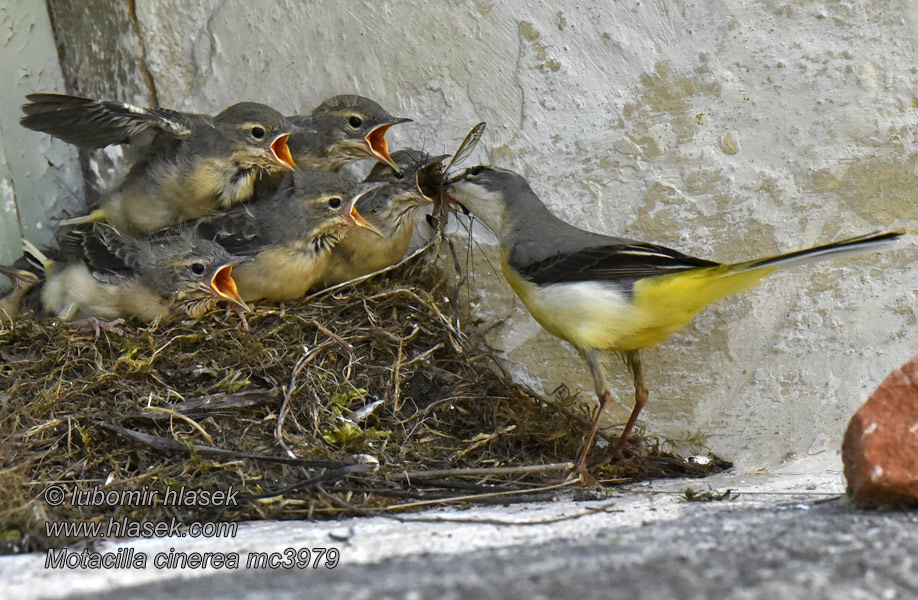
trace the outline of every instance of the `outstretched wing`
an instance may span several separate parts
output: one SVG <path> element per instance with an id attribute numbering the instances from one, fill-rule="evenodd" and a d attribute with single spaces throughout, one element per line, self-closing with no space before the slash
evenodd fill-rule
<path id="1" fill-rule="evenodd" d="M 191 124 L 186 116 L 178 112 L 162 108 L 144 108 L 128 104 L 58 94 L 34 93 L 26 96 L 29 102 L 21 107 L 25 115 L 20 122 L 27 128 L 47 133 L 78 146 L 98 148 L 113 144 L 131 143 L 146 133 L 152 133 L 154 137 L 164 136 L 175 139 L 184 139 L 191 135 Z"/>
<path id="2" fill-rule="evenodd" d="M 64 233 L 60 240 L 60 253 L 65 259 L 78 260 L 86 264 L 94 274 L 105 276 L 126 277 L 135 275 L 137 256 L 136 247 L 106 224 L 94 224 L 89 226 L 71 229 Z"/>
<path id="3" fill-rule="evenodd" d="M 633 281 L 647 277 L 662 275 L 694 268 L 716 266 L 720 263 L 693 257 L 665 247 L 647 243 L 635 243 L 603 245 L 554 255 L 542 260 L 521 264 L 519 257 L 525 253 L 514 250 L 510 257 L 510 263 L 525 279 L 539 285 L 587 281 L 611 281 L 622 280 Z"/>

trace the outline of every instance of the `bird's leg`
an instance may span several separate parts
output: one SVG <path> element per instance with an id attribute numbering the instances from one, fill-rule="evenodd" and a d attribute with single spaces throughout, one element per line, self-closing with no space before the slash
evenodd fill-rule
<path id="1" fill-rule="evenodd" d="M 232 303 L 229 303 L 226 305 L 224 318 L 228 318 L 234 314 L 238 316 L 242 323 L 243 327 L 245 331 L 250 331 L 249 325 L 245 316 L 245 312 L 242 307 Z"/>
<path id="2" fill-rule="evenodd" d="M 586 479 L 592 479 L 587 467 L 587 455 L 595 439 L 603 413 L 611 400 L 611 394 L 608 390 L 604 390 L 602 394 L 598 394 L 599 401 L 599 405 L 592 423 L 590 431 L 584 439 L 575 465 L 572 474 L 580 475 Z"/>
<path id="3" fill-rule="evenodd" d="M 614 460 L 620 460 L 624 458 L 624 451 L 627 444 L 628 437 L 635 424 L 639 414 L 648 400 L 648 390 L 645 384 L 639 350 L 625 352 L 622 357 L 633 378 L 635 394 L 635 402 L 634 407 L 619 439 L 597 465 L 605 464 Z"/>
<path id="4" fill-rule="evenodd" d="M 579 349 L 580 354 L 589 365 L 594 381 L 595 390 L 599 402 L 599 406 L 593 420 L 590 431 L 584 439 L 575 464 L 572 474 L 580 475 L 586 480 L 592 479 L 588 472 L 587 463 L 587 456 L 598 431 L 602 416 L 611 399 L 605 361 L 605 356 L 602 351 L 594 349 Z"/>

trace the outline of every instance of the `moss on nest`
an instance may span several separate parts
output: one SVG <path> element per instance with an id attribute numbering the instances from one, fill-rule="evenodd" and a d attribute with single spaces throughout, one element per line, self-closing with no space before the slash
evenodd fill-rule
<path id="1" fill-rule="evenodd" d="M 69 326 L 22 316 L 0 331 L 0 541 L 0 552 L 42 550 L 74 539 L 45 537 L 46 521 L 107 521 L 109 517 L 139 521 L 319 518 L 400 510 L 437 503 L 504 502 L 552 498 L 564 473 L 564 464 L 575 456 L 586 423 L 583 409 L 575 410 L 576 398 L 561 394 L 547 399 L 512 381 L 470 330 L 460 332 L 454 324 L 455 275 L 438 268 L 434 252 L 428 251 L 387 274 L 315 296 L 285 307 L 264 306 L 248 317 L 249 331 L 218 311 L 197 322 L 185 321 L 155 328 L 125 326 L 124 335 L 81 333 Z M 184 506 L 50 506 L 41 495 L 53 483 L 71 492 L 101 486 L 106 490 L 176 489 L 239 490 L 235 507 Z M 678 475 L 703 475 L 723 467 L 718 461 L 701 468 L 657 449 L 645 456 L 605 468 L 601 475 L 619 481 Z"/>

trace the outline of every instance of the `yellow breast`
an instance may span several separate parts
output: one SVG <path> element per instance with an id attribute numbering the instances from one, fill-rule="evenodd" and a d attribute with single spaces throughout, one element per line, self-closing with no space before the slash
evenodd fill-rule
<path id="1" fill-rule="evenodd" d="M 616 351 L 635 350 L 654 345 L 685 326 L 708 304 L 726 296 L 752 287 L 775 269 L 769 268 L 737 272 L 728 266 L 698 269 L 640 280 L 635 284 L 631 294 L 626 294 L 621 287 L 612 283 L 596 281 L 562 283 L 539 286 L 523 279 L 512 270 L 504 258 L 502 262 L 505 275 L 511 286 L 538 322 L 551 333 L 582 349 L 592 348 Z"/>
<path id="2" fill-rule="evenodd" d="M 49 273 L 41 294 L 42 306 L 48 312 L 66 320 L 94 317 L 110 320 L 123 316 L 119 308 L 119 291 L 117 287 L 97 280 L 82 262 L 68 265 L 61 265 Z"/>
<path id="3" fill-rule="evenodd" d="M 332 251 L 328 266 L 322 278 L 323 286 L 330 286 L 374 272 L 396 263 L 404 256 L 411 242 L 413 228 L 405 224 L 388 237 L 382 237 L 363 229 L 351 229 Z"/>
<path id="4" fill-rule="evenodd" d="M 254 260 L 244 263 L 234 268 L 233 277 L 236 282 L 239 293 L 243 300 L 250 301 L 265 299 L 282 301 L 301 298 L 312 287 L 327 265 L 329 253 L 324 251 L 317 256 L 312 250 L 297 247 L 283 246 L 263 251 L 254 257 Z"/>

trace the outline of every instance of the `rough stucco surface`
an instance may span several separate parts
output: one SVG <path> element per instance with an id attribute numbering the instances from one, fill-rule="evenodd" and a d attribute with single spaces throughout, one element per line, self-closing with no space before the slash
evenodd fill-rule
<path id="1" fill-rule="evenodd" d="M 918 116 L 917 4 L 911 1 L 746 0 L 584 4 L 572 1 L 505 3 L 460 0 L 435 4 L 391 1 L 258 3 L 239 0 L 187 2 L 172 0 L 136 3 L 136 28 L 159 103 L 179 109 L 213 112 L 242 99 L 265 101 L 285 112 L 306 111 L 331 94 L 361 92 L 416 122 L 390 131 L 390 147 L 410 144 L 437 152 L 452 149 L 475 121 L 488 121 L 488 130 L 474 159 L 522 172 L 556 213 L 585 228 L 658 242 L 720 262 L 747 259 L 886 228 L 914 228 L 918 223 L 918 154 L 912 130 Z M 911 236 L 898 251 L 818 265 L 772 276 L 755 290 L 719 303 L 644 358 L 652 395 L 642 421 L 650 432 L 676 436 L 703 431 L 712 449 L 748 470 L 806 459 L 809 465 L 839 468 L 838 448 L 847 419 L 885 375 L 915 354 L 918 282 L 916 242 Z M 574 352 L 538 328 L 496 273 L 492 239 L 479 229 L 471 292 L 493 344 L 502 349 L 517 376 L 550 391 L 562 382 L 591 399 L 591 377 Z M 623 420 L 630 408 L 630 384 L 623 368 L 616 392 L 621 401 L 609 423 Z"/>
<path id="2" fill-rule="evenodd" d="M 0 101 L 0 263 L 8 264 L 21 255 L 22 235 L 38 243 L 47 243 L 53 238 L 50 218 L 65 207 L 78 205 L 82 196 L 75 151 L 67 145 L 43 135 L 23 129 L 18 124 L 21 106 L 27 93 L 42 90 L 61 90 L 63 84 L 61 71 L 45 4 L 40 0 L 23 0 L 6 3 L 0 10 Z M 0 291 L 9 288 L 6 279 L 0 276 Z"/>

